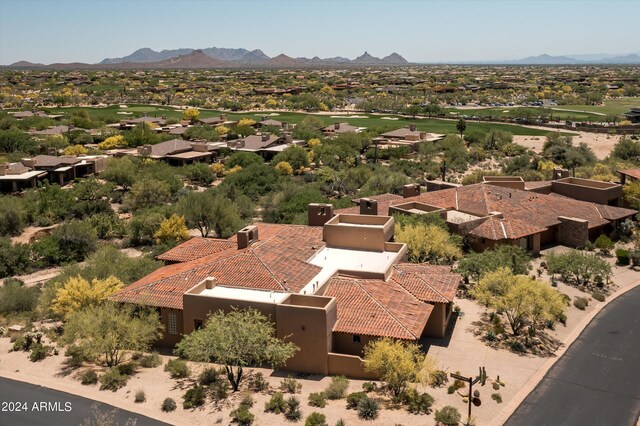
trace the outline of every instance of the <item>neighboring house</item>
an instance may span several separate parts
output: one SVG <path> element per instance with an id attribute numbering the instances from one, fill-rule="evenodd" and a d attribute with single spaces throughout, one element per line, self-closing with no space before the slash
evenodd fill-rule
<path id="1" fill-rule="evenodd" d="M 636 108 L 633 108 L 628 112 L 624 114 L 627 120 L 631 121 L 633 123 L 640 123 L 640 107 Z"/>
<path id="2" fill-rule="evenodd" d="M 13 117 L 19 120 L 30 118 L 35 116 L 36 117 L 46 118 L 53 119 L 59 119 L 65 116 L 62 114 L 48 114 L 43 111 L 38 111 L 34 112 L 30 111 L 19 111 L 17 112 L 9 112 Z"/>
<path id="3" fill-rule="evenodd" d="M 248 136 L 242 139 L 228 141 L 227 145 L 232 151 L 252 152 L 262 156 L 265 160 L 269 160 L 274 157 L 277 153 L 281 152 L 291 146 L 304 144 L 305 140 L 293 140 L 291 133 L 286 132 L 281 136 L 268 133 L 260 133 Z"/>
<path id="4" fill-rule="evenodd" d="M 265 116 L 264 115 L 258 123 L 256 123 L 258 128 L 259 127 L 276 127 L 285 130 L 287 130 L 289 127 L 288 123 L 276 120 L 270 119 Z"/>
<path id="5" fill-rule="evenodd" d="M 377 145 L 383 148 L 388 147 L 410 146 L 413 150 L 417 150 L 419 145 L 426 142 L 434 142 L 443 139 L 445 135 L 423 132 L 417 130 L 416 125 L 411 124 L 406 127 L 381 134 L 380 137 L 375 139 Z"/>
<path id="6" fill-rule="evenodd" d="M 479 183 L 420 194 L 419 185 L 405 185 L 403 197 L 387 194 L 354 200 L 359 206 L 339 210 L 338 213 L 379 215 L 436 213 L 443 217 L 452 231 L 463 235 L 474 250 L 480 251 L 501 244 L 516 245 L 537 254 L 543 246 L 558 243 L 573 246 L 579 246 L 616 226 L 619 222 L 636 214 L 634 210 L 570 198 L 554 192 L 545 194 L 486 183 Z M 575 190 L 577 194 L 583 194 L 587 189 L 570 180 L 565 184 L 560 183 L 560 189 L 568 191 Z M 602 197 L 607 198 L 608 189 L 604 188 Z M 601 189 L 592 189 L 596 192 Z"/>
<path id="7" fill-rule="evenodd" d="M 153 124 L 157 126 L 163 126 L 166 122 L 166 117 L 150 117 L 145 115 L 145 116 L 137 118 L 131 119 L 121 120 L 119 125 L 120 129 L 130 129 L 135 127 L 141 123 L 146 123 Z"/>
<path id="8" fill-rule="evenodd" d="M 165 161 L 172 165 L 180 166 L 197 162 L 211 162 L 215 157 L 218 150 L 227 144 L 220 142 L 214 143 L 192 142 L 181 139 L 174 139 L 153 145 L 146 145 L 138 147 L 136 151 L 127 151 L 134 155 L 142 157 Z"/>
<path id="9" fill-rule="evenodd" d="M 640 168 L 638 169 L 633 169 L 619 170 L 618 172 L 620 175 L 620 181 L 621 185 L 622 185 L 636 181 L 640 181 Z"/>
<path id="10" fill-rule="evenodd" d="M 69 127 L 64 125 L 59 125 L 57 126 L 53 126 L 43 130 L 38 131 L 34 130 L 27 131 L 29 134 L 37 136 L 61 136 L 69 132 Z"/>
<path id="11" fill-rule="evenodd" d="M 356 133 L 360 132 L 363 128 L 356 127 L 349 124 L 349 123 L 344 122 L 342 123 L 336 123 L 326 127 L 322 128 L 322 131 L 325 136 L 330 136 L 345 133 Z"/>
<path id="12" fill-rule="evenodd" d="M 338 374 L 366 378 L 371 376 L 363 370 L 361 356 L 367 342 L 384 336 L 417 342 L 424 336 L 443 337 L 452 311 L 452 302 L 462 276 L 451 272 L 450 267 L 405 263 L 407 245 L 393 242 L 394 218 L 356 215 L 334 215 L 331 204 L 310 204 L 309 209 L 309 226 L 260 223 L 243 229 L 230 239 L 194 238 L 158 256 L 168 264 L 112 295 L 114 301 L 152 306 L 158 309 L 165 329 L 160 344 L 173 346 L 185 335 L 201 327 L 211 312 L 251 307 L 270 317 L 275 324 L 277 336 L 295 343 L 301 349 L 286 365 L 287 370 L 318 374 Z"/>
<path id="13" fill-rule="evenodd" d="M 36 187 L 38 182 L 45 179 L 47 175 L 47 171 L 37 171 L 23 165 L 22 163 L 18 162 L 19 163 L 0 164 L 0 192 L 17 192 L 28 188 L 32 188 Z"/>
<path id="14" fill-rule="evenodd" d="M 218 117 L 213 117 L 197 119 L 200 124 L 214 127 L 218 127 L 223 125 L 229 127 L 235 127 L 238 123 L 238 121 L 228 120 L 228 116 L 225 114 L 223 114 Z"/>
<path id="15" fill-rule="evenodd" d="M 13 163 L 4 167 L 0 167 L 0 184 L 3 192 L 14 192 L 31 187 L 35 187 L 38 181 L 46 179 L 51 183 L 63 186 L 80 177 L 96 174 L 104 170 L 104 156 L 61 156 L 39 155 L 34 157 L 22 159 L 20 163 Z"/>

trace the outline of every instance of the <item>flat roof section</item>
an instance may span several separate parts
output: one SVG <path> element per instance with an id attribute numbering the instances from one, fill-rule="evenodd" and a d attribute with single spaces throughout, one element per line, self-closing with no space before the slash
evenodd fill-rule
<path id="1" fill-rule="evenodd" d="M 231 287 L 217 285 L 211 289 L 204 289 L 198 294 L 203 296 L 228 299 L 277 304 L 282 302 L 289 294 L 285 292 L 279 292 Z"/>
<path id="2" fill-rule="evenodd" d="M 373 251 L 365 251 L 325 247 L 309 260 L 309 263 L 323 269 L 299 292 L 305 294 L 313 294 L 320 288 L 333 276 L 339 271 L 362 273 L 370 273 L 384 275 L 387 270 L 395 263 L 398 256 L 402 256 L 400 252 L 385 251 L 381 252 Z"/>

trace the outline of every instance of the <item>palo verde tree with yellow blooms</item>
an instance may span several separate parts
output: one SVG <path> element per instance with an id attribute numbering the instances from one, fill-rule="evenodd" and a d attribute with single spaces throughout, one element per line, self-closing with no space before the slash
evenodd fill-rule
<path id="1" fill-rule="evenodd" d="M 501 313 L 506 317 L 514 336 L 518 336 L 528 324 L 535 328 L 544 321 L 554 321 L 564 313 L 565 304 L 560 293 L 546 284 L 526 275 L 514 275 L 509 268 L 503 267 L 486 274 L 471 290 L 471 295 L 485 306 L 492 308 Z"/>
<path id="2" fill-rule="evenodd" d="M 194 108 L 189 108 L 183 111 L 183 118 L 184 120 L 188 120 L 192 123 L 195 123 L 198 119 L 200 115 L 200 111 Z"/>
<path id="3" fill-rule="evenodd" d="M 364 353 L 364 367 L 366 371 L 372 372 L 377 375 L 379 379 L 387 383 L 388 388 L 394 397 L 401 395 L 407 388 L 408 384 L 415 381 L 421 370 L 424 359 L 424 355 L 416 344 L 399 340 L 388 338 L 384 338 L 371 341 L 365 346 Z"/>
<path id="4" fill-rule="evenodd" d="M 163 244 L 178 243 L 186 240 L 189 238 L 188 229 L 185 222 L 185 217 L 174 214 L 172 216 L 162 221 L 159 228 L 154 235 L 157 244 Z"/>
<path id="5" fill-rule="evenodd" d="M 67 319 L 73 313 L 92 306 L 100 304 L 105 298 L 124 287 L 124 283 L 116 277 L 112 276 L 102 280 L 94 279 L 90 282 L 79 276 L 69 278 L 57 291 L 56 296 L 51 305 L 51 311 L 56 314 Z"/>

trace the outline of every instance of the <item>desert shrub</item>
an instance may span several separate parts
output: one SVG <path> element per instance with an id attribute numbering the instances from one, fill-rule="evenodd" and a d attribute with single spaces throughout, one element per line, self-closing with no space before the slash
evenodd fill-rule
<path id="1" fill-rule="evenodd" d="M 525 349 L 524 345 L 518 340 L 510 340 L 508 344 L 510 349 L 515 352 L 518 353 L 522 353 L 526 350 Z"/>
<path id="2" fill-rule="evenodd" d="M 19 335 L 20 336 L 16 336 L 12 346 L 11 351 L 23 351 L 25 346 L 26 341 L 25 340 L 23 336 Z"/>
<path id="3" fill-rule="evenodd" d="M 359 401 L 357 408 L 359 418 L 365 420 L 374 420 L 378 417 L 379 411 L 379 407 L 377 401 L 369 397 L 365 397 Z"/>
<path id="4" fill-rule="evenodd" d="M 104 374 L 100 376 L 99 381 L 101 385 L 99 390 L 110 390 L 114 392 L 121 388 L 125 386 L 129 378 L 129 376 L 121 374 L 121 373 L 117 367 L 113 367 Z"/>
<path id="5" fill-rule="evenodd" d="M 53 347 L 45 345 L 41 343 L 35 343 L 32 347 L 31 352 L 29 357 L 30 361 L 35 362 L 39 361 L 44 359 L 52 353 Z"/>
<path id="6" fill-rule="evenodd" d="M 447 371 L 443 370 L 437 370 L 432 373 L 430 377 L 429 384 L 432 387 L 436 388 L 444 386 L 448 381 L 448 375 Z"/>
<path id="7" fill-rule="evenodd" d="M 502 403 L 502 397 L 500 393 L 493 393 L 491 396 L 492 399 L 498 403 Z"/>
<path id="8" fill-rule="evenodd" d="M 178 359 L 177 358 L 169 361 L 165 365 L 164 371 L 169 372 L 171 378 L 176 379 L 185 378 L 189 376 L 191 372 L 187 364 L 184 360 Z"/>
<path id="9" fill-rule="evenodd" d="M 302 416 L 302 413 L 300 409 L 300 401 L 294 396 L 292 396 L 286 400 L 286 405 L 285 418 L 290 421 L 296 422 L 300 420 Z"/>
<path id="10" fill-rule="evenodd" d="M 349 409 L 353 409 L 357 408 L 358 405 L 361 400 L 367 397 L 367 396 L 366 392 L 360 391 L 361 392 L 356 392 L 350 393 L 347 397 L 347 408 Z"/>
<path id="11" fill-rule="evenodd" d="M 202 371 L 198 377 L 198 383 L 203 386 L 208 386 L 217 382 L 220 378 L 220 370 L 213 368 L 207 368 Z"/>
<path id="12" fill-rule="evenodd" d="M 252 424 L 254 420 L 255 416 L 249 411 L 249 407 L 241 403 L 239 407 L 231 412 L 230 415 L 232 419 L 232 422 L 234 422 L 241 426 L 247 426 Z"/>
<path id="13" fill-rule="evenodd" d="M 574 306 L 577 308 L 581 310 L 585 310 L 588 305 L 588 299 L 581 297 L 576 297 L 573 302 Z"/>
<path id="14" fill-rule="evenodd" d="M 591 294 L 592 298 L 596 300 L 601 302 L 605 301 L 605 296 L 602 292 L 598 290 L 594 290 Z"/>
<path id="15" fill-rule="evenodd" d="M 326 420 L 326 416 L 323 414 L 317 412 L 313 412 L 306 418 L 305 422 L 305 426 L 327 426 Z"/>
<path id="16" fill-rule="evenodd" d="M 443 406 L 440 410 L 436 410 L 435 415 L 435 420 L 444 424 L 448 426 L 451 425 L 456 425 L 460 422 L 461 416 L 459 412 L 455 407 L 449 406 Z"/>
<path id="17" fill-rule="evenodd" d="M 80 376 L 80 381 L 82 385 L 93 385 L 97 383 L 98 381 L 98 377 L 97 373 L 93 370 L 92 369 L 88 369 L 83 372 Z"/>
<path id="18" fill-rule="evenodd" d="M 345 397 L 349 384 L 349 380 L 343 376 L 336 376 L 331 378 L 333 379 L 325 391 L 328 399 L 333 400 L 341 399 Z"/>
<path id="19" fill-rule="evenodd" d="M 197 385 L 187 390 L 187 391 L 183 396 L 183 409 L 190 409 L 202 406 L 205 402 L 206 394 L 206 388 L 198 385 Z"/>
<path id="20" fill-rule="evenodd" d="M 368 381 L 370 382 L 364 382 L 362 385 L 363 390 L 366 392 L 371 392 L 377 389 L 377 384 L 374 382 Z"/>
<path id="21" fill-rule="evenodd" d="M 313 407 L 324 408 L 326 405 L 326 394 L 323 392 L 313 392 L 315 393 L 310 393 L 308 397 L 308 404 Z"/>
<path id="22" fill-rule="evenodd" d="M 596 238 L 595 243 L 595 247 L 599 249 L 603 254 L 609 254 L 610 250 L 614 247 L 614 243 L 610 238 L 603 234 L 602 234 Z"/>
<path id="23" fill-rule="evenodd" d="M 154 368 L 159 366 L 162 365 L 162 358 L 156 353 L 153 353 L 143 356 L 139 359 L 139 365 L 143 368 Z"/>
<path id="24" fill-rule="evenodd" d="M 414 414 L 419 414 L 421 413 L 428 414 L 435 400 L 432 396 L 427 393 L 419 393 L 415 388 L 411 388 L 403 392 L 401 399 L 403 403 L 407 406 L 408 411 Z"/>
<path id="25" fill-rule="evenodd" d="M 161 410 L 164 412 L 170 412 L 174 411 L 177 407 L 175 400 L 171 398 L 165 398 L 161 406 Z"/>
<path id="26" fill-rule="evenodd" d="M 272 395 L 271 399 L 265 403 L 265 411 L 273 413 L 278 414 L 285 412 L 287 405 L 282 392 L 277 392 Z"/>
<path id="27" fill-rule="evenodd" d="M 558 254 L 550 253 L 547 257 L 547 265 L 549 273 L 554 274 L 560 274 L 561 280 L 567 283 L 573 282 L 578 285 L 586 285 L 601 282 L 611 276 L 612 272 L 611 265 L 604 259 L 594 254 L 583 253 L 577 250 L 571 250 L 567 252 Z"/>
<path id="28" fill-rule="evenodd" d="M 300 383 L 295 379 L 289 376 L 281 381 L 280 386 L 280 390 L 287 393 L 296 393 L 301 389 L 302 385 L 301 383 Z"/>
<path id="29" fill-rule="evenodd" d="M 229 382 L 225 380 L 219 380 L 210 385 L 212 398 L 216 401 L 220 401 L 226 399 L 228 395 L 230 387 Z"/>
<path id="30" fill-rule="evenodd" d="M 449 387 L 448 385 L 447 392 L 448 394 L 452 394 L 455 393 L 456 389 L 455 386 L 451 385 Z"/>
<path id="31" fill-rule="evenodd" d="M 615 252 L 617 259 L 618 263 L 621 265 L 629 265 L 630 263 L 630 254 L 629 250 L 621 249 L 617 249 Z"/>
<path id="32" fill-rule="evenodd" d="M 146 396 L 144 391 L 142 390 L 138 390 L 135 395 L 134 400 L 135 403 L 142 403 L 146 401 Z"/>
<path id="33" fill-rule="evenodd" d="M 38 299 L 41 291 L 38 287 L 25 287 L 23 281 L 8 278 L 4 280 L 4 285 L 0 287 L 0 313 L 21 312 L 29 312 L 34 310 L 38 303 Z M 0 255 L 0 261 L 4 260 Z"/>
<path id="34" fill-rule="evenodd" d="M 254 403 L 254 401 L 253 397 L 251 393 L 247 391 L 248 392 L 243 392 L 241 395 L 241 400 L 240 405 L 243 405 L 249 407 L 253 407 Z"/>
<path id="35" fill-rule="evenodd" d="M 339 419 L 336 423 L 336 426 L 344 426 L 346 425 L 343 419 Z"/>
<path id="36" fill-rule="evenodd" d="M 264 377 L 264 376 L 260 371 L 252 376 L 248 380 L 248 385 L 251 390 L 255 392 L 260 392 L 268 389 L 269 385 L 268 381 Z"/>
<path id="37" fill-rule="evenodd" d="M 630 251 L 629 255 L 631 263 L 635 266 L 640 266 L 640 248 L 635 248 Z"/>
<path id="38" fill-rule="evenodd" d="M 133 362 L 127 362 L 129 363 L 124 363 L 120 364 L 116 367 L 122 376 L 123 375 L 128 376 L 132 376 L 136 373 L 137 363 Z"/>
<path id="39" fill-rule="evenodd" d="M 91 357 L 84 348 L 76 345 L 71 345 L 66 348 L 65 356 L 71 357 L 68 361 L 68 365 L 73 368 L 77 368 L 81 366 L 85 362 L 92 361 Z"/>

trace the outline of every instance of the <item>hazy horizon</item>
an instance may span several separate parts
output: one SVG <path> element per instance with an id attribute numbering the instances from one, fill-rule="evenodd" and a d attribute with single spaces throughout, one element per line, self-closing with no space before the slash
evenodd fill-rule
<path id="1" fill-rule="evenodd" d="M 23 60 L 35 63 L 76 62 L 96 63 L 106 58 L 127 56 L 136 50 L 147 47 L 159 51 L 167 49 L 213 47 L 259 49 L 272 57 L 282 53 L 292 57 L 324 57 L 343 56 L 353 59 L 366 51 L 381 58 L 395 51 L 411 62 L 471 62 L 512 60 L 546 53 L 553 56 L 595 54 L 623 54 L 638 53 L 640 2 L 620 0 L 613 1 L 573 0 L 472 1 L 468 0 L 438 1 L 315 1 L 296 2 L 291 0 L 265 1 L 250 0 L 207 2 L 203 1 L 147 0 L 130 1 L 118 0 L 0 0 L 0 64 L 6 65 Z M 604 7 L 617 13 L 603 13 Z"/>

